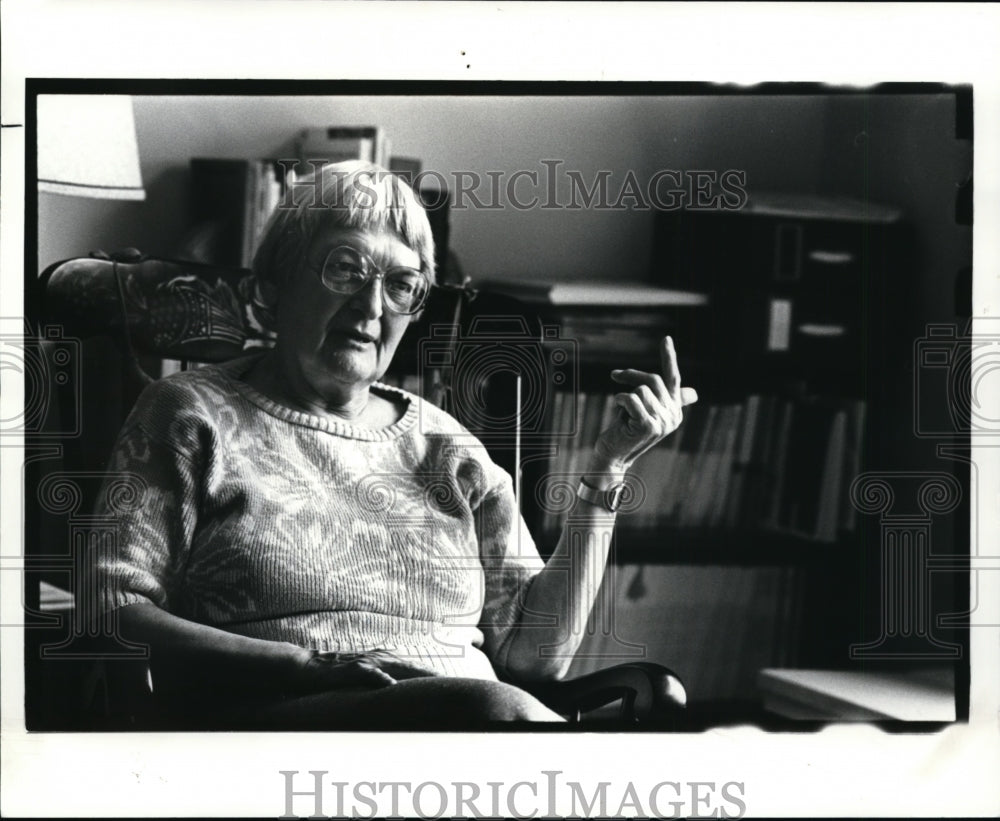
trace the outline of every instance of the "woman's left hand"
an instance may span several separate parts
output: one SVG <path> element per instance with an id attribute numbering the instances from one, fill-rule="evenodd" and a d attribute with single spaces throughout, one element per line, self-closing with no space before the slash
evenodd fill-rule
<path id="1" fill-rule="evenodd" d="M 597 469 L 609 472 L 623 472 L 629 468 L 636 458 L 676 429 L 682 423 L 682 408 L 697 401 L 697 394 L 694 389 L 682 386 L 674 345 L 670 336 L 666 336 L 660 343 L 661 374 L 629 369 L 611 371 L 613 380 L 632 389 L 614 395 L 619 409 L 612 424 L 599 434 L 595 447 L 594 464 Z"/>

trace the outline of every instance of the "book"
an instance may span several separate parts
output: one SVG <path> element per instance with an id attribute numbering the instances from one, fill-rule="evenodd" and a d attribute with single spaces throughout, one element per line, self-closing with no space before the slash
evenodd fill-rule
<path id="1" fill-rule="evenodd" d="M 857 524 L 858 513 L 850 496 L 850 489 L 854 481 L 862 470 L 862 462 L 865 424 L 867 406 L 864 400 L 853 400 L 849 406 L 847 420 L 845 466 L 840 522 L 843 529 L 848 532 L 854 532 Z"/>
<path id="2" fill-rule="evenodd" d="M 285 181 L 275 162 L 271 161 L 263 161 L 258 165 L 259 185 L 258 211 L 256 217 L 254 229 L 254 248 L 258 243 L 268 222 L 280 203 L 284 189 Z"/>
<path id="3" fill-rule="evenodd" d="M 778 406 L 776 397 L 768 395 L 760 398 L 758 416 L 750 449 L 750 458 L 745 470 L 743 485 L 743 492 L 736 524 L 740 527 L 747 528 L 759 526 L 764 518 L 763 514 L 774 479 L 774 471 L 768 460 L 775 434 Z"/>
<path id="4" fill-rule="evenodd" d="M 722 518 L 723 525 L 730 529 L 739 526 L 744 502 L 745 484 L 750 469 L 761 404 L 761 395 L 749 395 L 742 408 L 742 424 L 734 447 L 733 462 L 726 502 Z"/>
<path id="5" fill-rule="evenodd" d="M 765 479 L 763 486 L 765 493 L 760 510 L 767 510 L 766 516 L 758 523 L 773 529 L 779 528 L 782 512 L 782 503 L 786 481 L 786 472 L 790 433 L 795 411 L 794 403 L 784 400 L 779 403 L 776 421 L 769 438 L 767 452 L 764 458 L 765 468 Z"/>
<path id="6" fill-rule="evenodd" d="M 678 496 L 677 489 L 680 482 L 679 476 L 680 452 L 687 431 L 686 424 L 682 424 L 674 433 L 670 435 L 661 447 L 659 454 L 662 461 L 661 471 L 657 477 L 659 483 L 648 489 L 651 498 L 649 502 L 651 514 L 657 522 L 667 519 L 670 513 L 676 506 Z"/>
<path id="7" fill-rule="evenodd" d="M 820 490 L 819 507 L 814 535 L 816 539 L 826 542 L 834 542 L 837 537 L 841 501 L 840 496 L 843 490 L 846 444 L 847 410 L 842 409 L 835 412 L 827 444 Z"/>
<path id="8" fill-rule="evenodd" d="M 321 161 L 325 164 L 349 160 L 360 160 L 374 163 L 388 168 L 389 160 L 389 143 L 384 129 L 377 126 L 332 126 L 308 128 L 301 131 L 297 141 L 297 151 L 300 159 L 304 161 Z"/>
<path id="9" fill-rule="evenodd" d="M 710 461 L 709 456 L 715 444 L 718 434 L 717 417 L 719 413 L 719 405 L 707 405 L 703 427 L 698 438 L 697 445 L 692 451 L 688 471 L 689 476 L 680 509 L 680 523 L 682 527 L 693 527 L 699 525 L 706 508 L 711 489 L 708 478 Z"/>
<path id="10" fill-rule="evenodd" d="M 668 488 L 670 495 L 669 503 L 664 506 L 663 516 L 671 525 L 680 525 L 684 523 L 685 513 L 691 503 L 692 493 L 697 480 L 698 455 L 701 450 L 711 406 L 699 402 L 687 409 L 683 425 L 684 431 L 683 436 L 678 446 L 673 468 L 671 482 Z"/>
<path id="11" fill-rule="evenodd" d="M 665 467 L 664 461 L 665 443 L 661 442 L 636 459 L 630 471 L 630 480 L 645 491 L 645 499 L 641 506 L 625 515 L 630 528 L 647 528 L 655 523 L 658 510 L 658 503 L 655 496 L 663 487 Z"/>
<path id="12" fill-rule="evenodd" d="M 780 528 L 799 534 L 813 535 L 816 530 L 823 472 L 824 458 L 829 440 L 832 417 L 828 404 L 814 398 L 797 402 L 789 433 L 787 455 L 783 458 L 785 474 L 777 523 Z"/>
<path id="13" fill-rule="evenodd" d="M 727 405 L 724 420 L 724 437 L 715 484 L 712 504 L 709 512 L 707 524 L 711 527 L 718 527 L 724 524 L 730 494 L 732 490 L 737 443 L 743 427 L 744 406 L 740 404 Z"/>

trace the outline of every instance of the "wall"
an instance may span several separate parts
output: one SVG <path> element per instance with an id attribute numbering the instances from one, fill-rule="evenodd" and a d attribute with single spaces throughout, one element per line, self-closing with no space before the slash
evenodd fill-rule
<path id="1" fill-rule="evenodd" d="M 449 176 L 458 171 L 501 171 L 505 180 L 517 170 L 544 172 L 541 159 L 558 159 L 589 183 L 601 169 L 610 171 L 609 190 L 615 199 L 630 169 L 643 185 L 657 169 L 746 169 L 749 187 L 816 190 L 820 179 L 825 100 L 815 97 L 372 97 L 161 97 L 135 97 L 136 126 L 147 200 L 141 203 L 118 203 L 41 194 L 39 206 L 39 261 L 41 266 L 97 248 L 138 247 L 150 254 L 169 255 L 188 226 L 188 160 L 193 156 L 247 157 L 288 155 L 292 135 L 301 127 L 331 124 L 381 124 L 387 129 L 395 154 L 421 158 L 425 167 Z M 653 215 L 647 210 L 506 209 L 453 211 L 452 244 L 467 272 L 476 278 L 524 277 L 644 279 L 648 273 Z M 520 185 L 516 196 L 528 200 L 531 186 Z M 566 188 L 556 197 L 568 201 Z"/>
<path id="2" fill-rule="evenodd" d="M 894 96 L 881 95 L 833 97 L 828 108 L 824 155 L 823 186 L 832 193 L 889 202 L 901 208 L 910 226 L 910 252 L 904 270 L 896 271 L 896 285 L 883 305 L 872 306 L 883 314 L 874 321 L 897 322 L 899 332 L 888 338 L 885 354 L 885 438 L 891 441 L 891 459 L 894 469 L 947 467 L 935 457 L 936 442 L 914 438 L 914 343 L 925 335 L 928 323 L 955 323 L 964 328 L 963 310 L 956 302 L 956 279 L 963 267 L 972 266 L 971 226 L 956 224 L 956 198 L 959 185 L 972 171 L 971 143 L 956 139 L 955 97 L 944 94 Z"/>

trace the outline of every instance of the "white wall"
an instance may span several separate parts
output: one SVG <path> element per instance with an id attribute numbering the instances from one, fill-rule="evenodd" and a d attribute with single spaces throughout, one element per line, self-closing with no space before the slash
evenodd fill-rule
<path id="1" fill-rule="evenodd" d="M 188 160 L 193 156 L 244 157 L 287 155 L 294 132 L 305 126 L 379 124 L 387 128 L 395 155 L 419 157 L 427 168 L 449 175 L 456 171 L 512 173 L 520 169 L 542 171 L 541 159 L 558 159 L 590 181 L 599 170 L 611 171 L 609 190 L 616 194 L 630 169 L 644 183 L 658 169 L 747 170 L 749 188 L 816 191 L 821 175 L 825 100 L 814 97 L 370 97 L 135 97 L 141 163 L 148 196 L 143 203 L 118 203 L 45 195 L 39 197 L 39 266 L 97 248 L 138 247 L 150 254 L 169 256 L 188 225 Z M 653 222 L 651 211 L 507 209 L 454 211 L 452 217 L 452 245 L 467 272 L 476 278 L 524 277 L 644 279 L 647 274 Z M 528 188 L 518 188 L 519 196 L 527 198 Z"/>

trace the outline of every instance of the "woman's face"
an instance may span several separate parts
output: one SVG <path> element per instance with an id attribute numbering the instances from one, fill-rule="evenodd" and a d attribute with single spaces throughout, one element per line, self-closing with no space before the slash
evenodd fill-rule
<path id="1" fill-rule="evenodd" d="M 420 269 L 420 256 L 392 233 L 341 229 L 317 236 L 307 248 L 298 267 L 278 297 L 277 311 L 278 341 L 276 350 L 284 377 L 303 399 L 333 402 L 347 398 L 359 388 L 365 388 L 384 374 L 412 317 L 396 313 L 384 307 L 381 279 L 375 278 L 356 294 L 344 295 L 331 292 L 321 283 L 320 274 L 328 252 L 338 246 L 349 246 L 370 256 L 380 270 L 401 266 Z"/>

